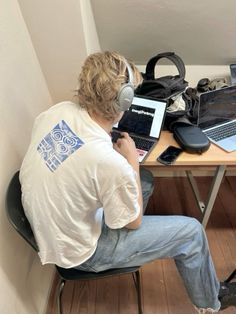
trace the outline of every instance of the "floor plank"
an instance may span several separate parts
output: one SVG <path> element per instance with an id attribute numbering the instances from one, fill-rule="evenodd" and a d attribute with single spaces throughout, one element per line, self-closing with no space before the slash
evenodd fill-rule
<path id="1" fill-rule="evenodd" d="M 166 288 L 167 293 L 168 313 L 171 314 L 184 314 L 182 313 L 196 314 L 196 310 L 194 308 L 187 295 L 187 293 L 183 285 L 182 280 L 176 269 L 175 265 L 173 260 L 168 259 L 164 262 L 163 266 L 164 274 L 164 280 Z"/>
<path id="2" fill-rule="evenodd" d="M 120 276 L 93 281 L 77 282 L 70 282 L 66 284 L 63 295 L 63 302 L 64 314 L 137 314 L 137 302 L 135 289 L 131 275 Z M 225 177 L 223 181 L 211 214 L 206 230 L 210 249 L 218 277 L 221 281 L 226 278 L 232 270 L 236 268 L 236 177 Z M 142 294 L 144 314 L 192 314 L 196 313 L 188 297 L 180 276 L 176 268 L 173 260 L 163 259 L 145 265 L 141 268 Z M 201 214 L 195 202 L 195 199 L 187 178 L 180 177 L 170 178 L 155 178 L 155 187 L 153 195 L 149 202 L 146 214 L 171 215 L 171 214 L 192 216 L 200 220 Z M 46 314 L 56 314 L 56 287 L 58 283 L 58 278 L 56 275 L 51 293 Z M 211 182 L 211 177 L 198 177 L 197 181 L 200 187 L 200 192 L 205 198 Z M 225 310 L 221 313 L 228 314 L 236 314 L 236 307 L 232 307 Z"/>
<path id="3" fill-rule="evenodd" d="M 143 295 L 144 313 L 153 314 L 169 314 L 168 308 L 167 297 L 166 285 L 165 285 L 163 268 L 164 260 L 159 260 L 154 262 L 146 264 L 142 268 L 142 289 Z"/>

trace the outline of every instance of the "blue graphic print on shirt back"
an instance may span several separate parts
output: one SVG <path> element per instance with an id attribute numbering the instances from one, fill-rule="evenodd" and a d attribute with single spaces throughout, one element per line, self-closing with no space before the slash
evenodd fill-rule
<path id="1" fill-rule="evenodd" d="M 48 167 L 52 172 L 56 170 L 60 164 L 64 161 L 74 152 L 81 147 L 84 143 L 69 127 L 63 119 L 44 137 L 38 146 L 37 150 L 40 154 Z"/>

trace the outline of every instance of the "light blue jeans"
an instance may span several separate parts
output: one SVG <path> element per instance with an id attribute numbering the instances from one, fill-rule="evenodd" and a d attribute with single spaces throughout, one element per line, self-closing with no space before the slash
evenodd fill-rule
<path id="1" fill-rule="evenodd" d="M 189 296 L 193 303 L 197 308 L 199 313 L 216 312 L 220 309 L 220 303 L 218 299 L 218 295 L 220 284 L 217 278 L 212 260 L 210 255 L 205 232 L 202 226 L 196 219 L 183 216 L 144 216 L 141 226 L 137 229 L 131 230 L 125 228 L 119 229 L 110 229 L 104 224 L 95 254 L 87 261 L 76 268 L 81 270 L 99 272 L 107 269 L 137 266 L 150 262 L 157 259 L 168 258 L 173 258 L 184 283 Z M 144 206 L 146 206 L 149 198 L 153 190 L 153 178 L 149 171 L 142 169 L 140 174 L 144 199 Z"/>

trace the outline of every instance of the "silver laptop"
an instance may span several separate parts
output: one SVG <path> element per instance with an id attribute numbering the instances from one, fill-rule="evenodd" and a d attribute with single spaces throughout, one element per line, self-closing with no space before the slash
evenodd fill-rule
<path id="1" fill-rule="evenodd" d="M 121 120 L 113 127 L 112 135 L 113 141 L 116 141 L 119 136 L 120 136 L 120 132 L 127 132 L 131 136 L 135 143 L 137 150 L 140 162 L 144 161 L 157 142 L 160 136 L 162 128 L 166 110 L 166 102 L 147 98 L 139 97 L 134 97 L 132 104 L 128 111 L 125 111 L 123 116 Z"/>
<path id="2" fill-rule="evenodd" d="M 231 78 L 231 83 L 232 85 L 236 85 L 236 64 L 230 64 L 230 68 Z"/>
<path id="3" fill-rule="evenodd" d="M 229 152 L 236 150 L 236 86 L 232 86 L 204 93 L 200 95 L 199 104 L 199 108 L 198 125 L 203 131 L 211 141 L 226 151 Z"/>

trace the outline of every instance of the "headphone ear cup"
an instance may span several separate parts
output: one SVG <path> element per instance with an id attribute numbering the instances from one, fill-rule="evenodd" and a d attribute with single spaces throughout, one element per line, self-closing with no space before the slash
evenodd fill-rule
<path id="1" fill-rule="evenodd" d="M 121 88 L 117 97 L 117 101 L 119 108 L 120 106 L 121 111 L 125 111 L 129 109 L 132 103 L 134 95 L 134 88 L 132 84 L 130 83 L 125 83 Z"/>

